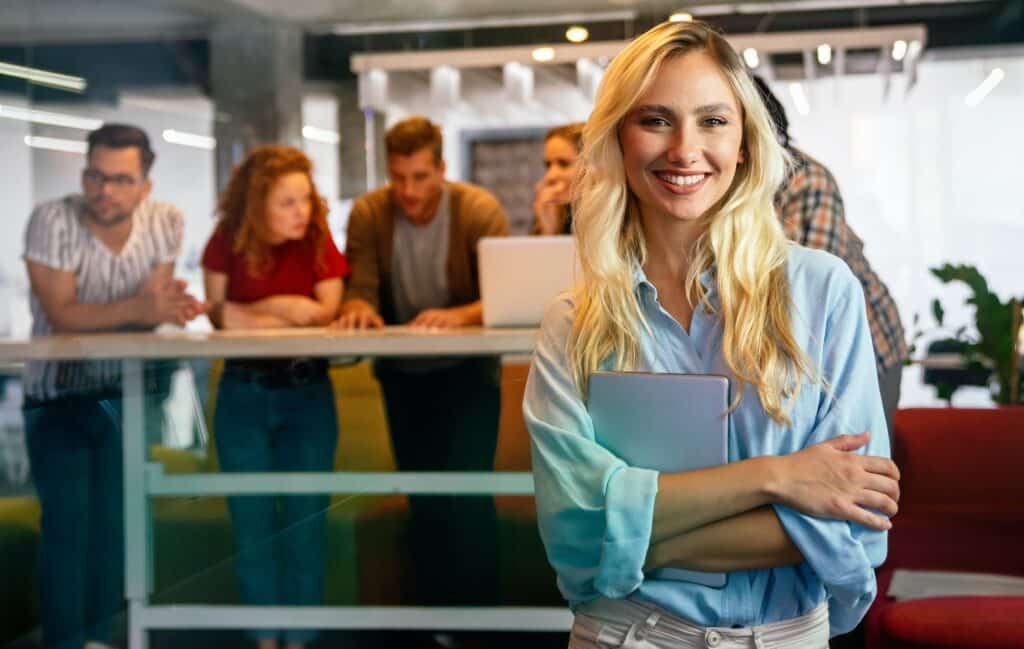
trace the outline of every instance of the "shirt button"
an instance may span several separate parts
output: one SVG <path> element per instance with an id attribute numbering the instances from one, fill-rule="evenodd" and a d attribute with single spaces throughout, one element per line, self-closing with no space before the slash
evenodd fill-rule
<path id="1" fill-rule="evenodd" d="M 713 630 L 706 631 L 705 640 L 707 646 L 713 648 L 719 646 L 721 639 L 721 635 L 717 631 Z"/>

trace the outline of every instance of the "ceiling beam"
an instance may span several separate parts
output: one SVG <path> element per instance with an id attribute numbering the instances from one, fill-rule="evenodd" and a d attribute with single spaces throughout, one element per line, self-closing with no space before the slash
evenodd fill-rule
<path id="1" fill-rule="evenodd" d="M 629 43 L 624 41 L 591 42 L 580 44 L 560 44 L 501 47 L 352 54 L 351 69 L 356 74 L 373 69 L 385 70 L 426 70 L 442 65 L 455 65 L 460 68 L 499 67 L 510 61 L 528 65 L 559 64 L 573 64 L 581 58 L 597 60 L 612 58 Z M 727 35 L 727 39 L 737 52 L 751 47 L 762 53 L 798 52 L 804 50 L 813 50 L 823 43 L 829 43 L 833 49 L 887 47 L 897 40 L 919 41 L 922 47 L 926 46 L 927 30 L 922 24 L 889 27 L 741 34 Z M 549 61 L 540 64 L 532 58 L 534 50 L 543 47 L 550 48 L 555 54 Z"/>

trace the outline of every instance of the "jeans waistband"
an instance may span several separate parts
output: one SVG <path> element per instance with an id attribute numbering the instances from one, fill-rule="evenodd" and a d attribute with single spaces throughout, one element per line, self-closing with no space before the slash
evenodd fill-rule
<path id="1" fill-rule="evenodd" d="M 828 645 L 829 632 L 828 611 L 823 603 L 807 614 L 791 619 L 747 627 L 706 627 L 692 623 L 650 603 L 634 599 L 614 599 L 602 598 L 579 606 L 574 623 L 573 634 L 596 647 L 632 647 L 631 641 L 647 640 L 647 646 L 655 648 L 670 647 L 681 649 L 736 649 L 741 648 L 762 649 L 815 647 L 825 649 Z"/>
<path id="2" fill-rule="evenodd" d="M 230 360 L 225 363 L 223 378 L 232 381 L 255 384 L 264 387 L 293 387 L 312 384 L 327 379 L 328 361 L 323 358 L 297 358 L 295 359 L 242 359 Z"/>

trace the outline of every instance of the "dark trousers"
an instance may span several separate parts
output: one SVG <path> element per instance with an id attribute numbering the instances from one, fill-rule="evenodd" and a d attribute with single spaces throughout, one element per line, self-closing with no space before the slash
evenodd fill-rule
<path id="1" fill-rule="evenodd" d="M 902 371 L 903 367 L 902 364 L 898 364 L 893 367 L 886 370 L 879 370 L 879 382 L 881 395 L 889 434 L 890 442 L 894 440 L 894 429 L 893 424 L 894 414 L 898 406 L 901 392 Z"/>
<path id="2" fill-rule="evenodd" d="M 405 471 L 492 471 L 500 412 L 500 359 L 488 357 L 466 360 L 453 367 L 421 373 L 405 372 L 378 367 L 377 374 L 382 387 L 392 442 L 399 469 Z M 409 539 L 414 566 L 417 602 L 429 605 L 487 605 L 497 602 L 497 559 L 496 516 L 493 496 L 410 496 L 411 521 Z"/>
<path id="3" fill-rule="evenodd" d="M 112 620 L 124 605 L 123 546 L 124 541 L 122 441 L 120 399 L 75 397 L 26 406 L 24 410 L 26 441 L 33 477 L 42 512 L 39 556 L 40 586 L 40 614 L 45 646 L 49 649 L 80 649 L 87 640 L 111 642 Z"/>
<path id="4" fill-rule="evenodd" d="M 332 386 L 326 374 L 301 385 L 267 387 L 251 381 L 252 376 L 229 369 L 225 371 L 219 387 L 215 418 L 216 445 L 221 469 L 226 472 L 319 471 L 333 471 L 338 429 Z M 243 602 L 252 605 L 321 605 L 323 601 L 325 530 L 329 494 L 283 496 L 230 496 L 228 500 L 238 552 L 235 563 Z M 318 635 L 314 630 L 292 629 L 287 630 L 263 629 L 249 632 L 253 638 L 283 638 L 285 642 L 307 643 Z"/>

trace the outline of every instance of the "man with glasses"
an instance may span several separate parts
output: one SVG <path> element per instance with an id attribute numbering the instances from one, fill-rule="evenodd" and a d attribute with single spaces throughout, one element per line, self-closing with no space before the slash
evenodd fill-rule
<path id="1" fill-rule="evenodd" d="M 26 228 L 24 257 L 31 284 L 32 335 L 151 329 L 162 323 L 184 324 L 204 311 L 204 305 L 187 293 L 185 283 L 172 275 L 182 242 L 183 218 L 177 207 L 147 200 L 152 186 L 148 173 L 155 157 L 145 132 L 133 126 L 108 124 L 88 135 L 87 165 L 82 174 L 82 192 L 36 206 Z M 78 649 L 111 641 L 111 620 L 123 606 L 123 481 L 120 421 L 120 365 L 117 360 L 32 362 L 27 365 L 23 411 L 30 463 L 42 510 L 40 558 L 41 621 L 46 648 Z"/>

